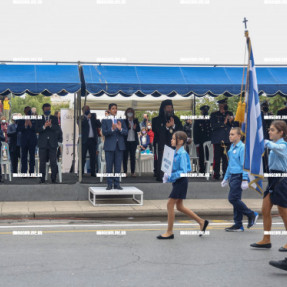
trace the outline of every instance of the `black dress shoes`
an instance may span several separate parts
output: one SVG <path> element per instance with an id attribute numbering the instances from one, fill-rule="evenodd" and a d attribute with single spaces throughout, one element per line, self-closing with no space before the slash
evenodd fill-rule
<path id="1" fill-rule="evenodd" d="M 202 229 L 200 234 L 199 235 L 200 237 L 204 234 L 209 223 L 209 221 L 207 220 L 205 220 L 204 223 L 203 229 Z"/>
<path id="2" fill-rule="evenodd" d="M 270 249 L 272 246 L 272 244 L 270 243 L 265 244 L 261 244 L 253 243 L 254 244 L 250 244 L 250 246 L 258 249 Z"/>
<path id="3" fill-rule="evenodd" d="M 281 247 L 280 247 L 278 251 L 283 252 L 287 252 L 287 248 Z"/>
<path id="4" fill-rule="evenodd" d="M 157 236 L 157 239 L 174 239 L 174 234 L 171 235 L 167 237 L 163 237 L 162 235 Z"/>
<path id="5" fill-rule="evenodd" d="M 119 185 L 113 187 L 115 188 L 113 189 L 122 190 L 124 189 Z"/>
<path id="6" fill-rule="evenodd" d="M 110 185 L 108 185 L 106 189 L 107 190 L 112 190 L 112 186 Z"/>
<path id="7" fill-rule="evenodd" d="M 283 259 L 285 260 L 275 261 L 269 261 L 269 264 L 274 267 L 287 271 L 287 258 Z"/>
<path id="8" fill-rule="evenodd" d="M 39 181 L 40 185 L 41 184 L 45 183 L 45 179 L 42 179 L 42 177 Z"/>

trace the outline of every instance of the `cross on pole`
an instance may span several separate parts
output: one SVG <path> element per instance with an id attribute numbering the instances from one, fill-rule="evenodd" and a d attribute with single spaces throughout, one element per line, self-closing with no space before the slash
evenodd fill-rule
<path id="1" fill-rule="evenodd" d="M 247 23 L 248 21 L 245 16 L 243 22 L 245 26 L 245 31 L 247 28 Z"/>

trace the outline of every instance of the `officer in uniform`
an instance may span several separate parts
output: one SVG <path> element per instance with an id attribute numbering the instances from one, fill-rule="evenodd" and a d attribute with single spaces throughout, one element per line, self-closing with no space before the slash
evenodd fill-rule
<path id="1" fill-rule="evenodd" d="M 287 102 L 284 103 L 285 107 L 281 109 L 277 112 L 277 115 L 284 116 L 286 116 L 286 119 L 281 119 L 284 120 L 287 124 Z"/>
<path id="2" fill-rule="evenodd" d="M 204 158 L 204 154 L 203 143 L 211 140 L 211 127 L 210 120 L 208 119 L 201 119 L 199 120 L 195 120 L 194 125 L 194 134 L 193 132 L 194 144 L 196 145 L 197 149 L 197 153 L 199 157 L 199 169 L 200 173 L 204 173 L 205 171 Z M 202 105 L 204 106 L 200 107 L 201 113 L 203 116 L 207 116 L 210 108 L 208 105 Z M 206 150 L 206 158 L 210 157 L 209 156 L 207 148 Z"/>
<path id="3" fill-rule="evenodd" d="M 214 156 L 213 167 L 214 173 L 213 178 L 219 181 L 220 175 L 220 162 L 222 158 L 222 165 L 223 177 L 224 177 L 227 167 L 228 162 L 227 157 L 227 152 L 230 146 L 229 135 L 230 130 L 232 126 L 235 126 L 234 121 L 233 113 L 230 111 L 228 111 L 227 100 L 223 99 L 218 101 L 219 107 L 219 111 L 211 113 L 210 121 L 211 125 L 211 142 L 214 146 Z"/>

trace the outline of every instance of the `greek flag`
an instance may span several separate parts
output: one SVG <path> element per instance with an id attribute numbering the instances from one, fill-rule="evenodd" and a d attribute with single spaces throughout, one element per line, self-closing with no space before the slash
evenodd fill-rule
<path id="1" fill-rule="evenodd" d="M 261 112 L 259 98 L 258 93 L 258 89 L 256 73 L 252 49 L 250 46 L 250 55 L 249 72 L 247 76 L 247 93 L 245 96 L 245 115 L 244 122 L 242 125 L 242 130 L 245 135 L 245 145 L 244 166 L 244 170 L 248 171 L 249 177 L 249 187 L 254 189 L 261 194 L 263 193 L 262 185 L 263 171 L 263 164 L 262 157 L 264 153 L 264 140 L 262 124 Z M 248 38 L 247 44 L 251 46 Z"/>

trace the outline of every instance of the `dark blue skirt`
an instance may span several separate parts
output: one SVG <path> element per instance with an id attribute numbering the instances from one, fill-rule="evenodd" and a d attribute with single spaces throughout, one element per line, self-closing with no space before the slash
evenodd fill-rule
<path id="1" fill-rule="evenodd" d="M 285 177 L 269 177 L 268 180 L 268 185 L 266 190 L 264 193 L 264 199 L 269 193 L 270 195 L 270 201 L 271 199 L 272 204 L 277 205 L 281 207 L 287 208 L 287 178 Z M 283 173 L 285 172 L 277 171 L 270 171 L 270 173 Z"/>
<path id="2" fill-rule="evenodd" d="M 173 186 L 172 192 L 170 193 L 169 198 L 178 199 L 186 199 L 187 190 L 188 186 L 188 178 L 184 177 L 178 179 L 172 184 Z"/>

